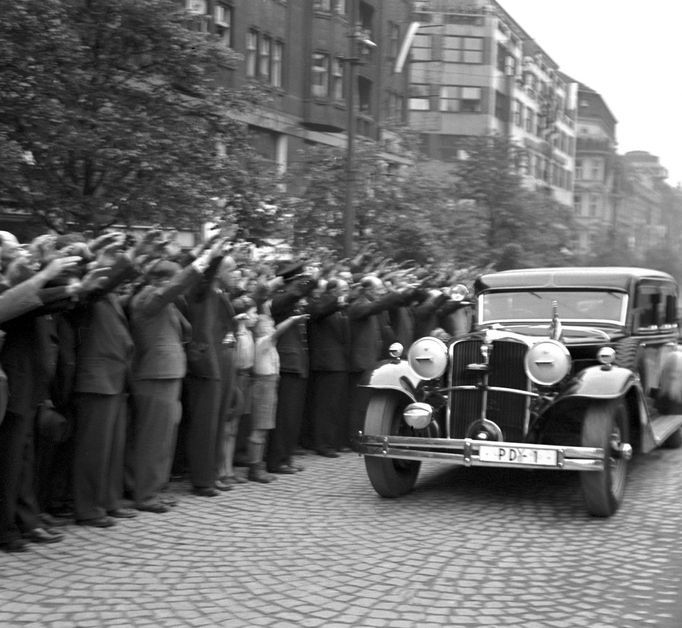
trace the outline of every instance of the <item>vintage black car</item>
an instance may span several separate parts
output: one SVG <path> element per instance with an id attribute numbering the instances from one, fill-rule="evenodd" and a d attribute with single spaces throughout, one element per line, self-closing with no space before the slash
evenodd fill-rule
<path id="1" fill-rule="evenodd" d="M 475 281 L 473 298 L 460 306 L 473 308 L 471 331 L 447 342 L 432 336 L 417 339 L 401 361 L 402 346 L 391 346 L 391 358 L 379 364 L 366 385 L 371 389 L 363 432 L 358 435 L 358 449 L 363 454 L 370 483 L 382 497 L 398 497 L 413 489 L 423 459 L 459 465 L 579 471 L 587 512 L 604 517 L 614 514 L 623 500 L 628 463 L 634 453 L 646 453 L 659 446 L 682 447 L 682 351 L 679 346 L 678 289 L 675 280 L 666 273 L 646 269 L 618 267 L 584 268 L 575 267 L 514 270 L 482 275 Z"/>

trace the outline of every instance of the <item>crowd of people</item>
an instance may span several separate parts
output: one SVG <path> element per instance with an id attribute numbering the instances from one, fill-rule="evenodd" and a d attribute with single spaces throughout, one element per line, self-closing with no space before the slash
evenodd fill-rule
<path id="1" fill-rule="evenodd" d="M 113 231 L 92 239 L 80 234 L 45 234 L 23 245 L 10 232 L 0 232 L 0 327 L 2 334 L 0 385 L 0 549 L 11 552 L 26 551 L 28 543 L 54 543 L 63 539 L 60 526 L 73 520 L 79 525 L 107 528 L 142 511 L 165 514 L 177 502 L 166 489 L 173 474 L 187 478 L 195 495 L 210 498 L 243 483 L 268 484 L 280 474 L 297 474 L 303 470 L 293 455 L 302 448 L 330 458 L 352 449 L 354 436 L 362 428 L 367 394 L 361 383 L 395 341 L 407 349 L 414 339 L 427 334 L 458 335 L 468 327 L 467 311 L 452 291 L 452 276 L 378 258 L 369 248 L 352 259 L 314 258 L 265 263 L 248 257 L 230 235 L 220 232 L 191 251 L 183 251 L 161 230 L 151 230 L 141 237 Z"/>

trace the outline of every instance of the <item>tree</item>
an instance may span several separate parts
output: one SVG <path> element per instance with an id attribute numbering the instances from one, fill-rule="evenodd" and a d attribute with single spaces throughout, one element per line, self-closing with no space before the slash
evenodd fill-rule
<path id="1" fill-rule="evenodd" d="M 232 53 L 215 38 L 192 29 L 194 17 L 171 0 L 20 0 L 4 3 L 0 29 L 0 151 L 3 155 L 0 197 L 17 207 L 28 209 L 57 231 L 76 228 L 99 230 L 115 223 L 124 225 L 159 223 L 178 227 L 198 224 L 216 213 L 215 199 L 222 199 L 226 208 L 245 178 L 243 165 L 254 158 L 245 128 L 230 115 L 249 101 L 249 91 L 232 91 L 219 87 L 217 78 L 232 61 Z"/>

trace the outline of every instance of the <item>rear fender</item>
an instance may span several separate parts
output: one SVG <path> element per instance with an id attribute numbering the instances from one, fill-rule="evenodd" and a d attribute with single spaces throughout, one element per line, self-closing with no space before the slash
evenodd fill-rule
<path id="1" fill-rule="evenodd" d="M 392 390 L 397 391 L 405 395 L 413 402 L 417 401 L 415 394 L 417 387 L 421 380 L 412 369 L 409 365 L 406 360 L 394 361 L 396 360 L 385 360 L 380 363 L 377 368 L 370 373 L 368 380 L 360 384 L 366 388 L 384 390 Z"/>

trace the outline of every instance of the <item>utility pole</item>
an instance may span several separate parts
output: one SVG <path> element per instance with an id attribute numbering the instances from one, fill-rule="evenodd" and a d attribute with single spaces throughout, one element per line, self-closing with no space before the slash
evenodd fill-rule
<path id="1" fill-rule="evenodd" d="M 356 130 L 355 99 L 356 65 L 360 62 L 357 53 L 358 44 L 356 36 L 358 17 L 357 0 L 350 0 L 350 32 L 348 38 L 348 55 L 346 62 L 348 69 L 348 75 L 346 99 L 347 113 L 347 140 L 344 221 L 344 232 L 343 245 L 344 257 L 351 258 L 353 254 L 353 247 L 355 223 L 355 209 L 354 205 L 355 185 L 355 146 L 354 148 Z"/>

